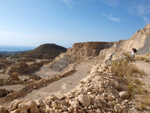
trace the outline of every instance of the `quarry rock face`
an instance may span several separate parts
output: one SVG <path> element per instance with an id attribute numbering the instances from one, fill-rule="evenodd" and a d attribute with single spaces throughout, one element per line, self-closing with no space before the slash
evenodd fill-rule
<path id="1" fill-rule="evenodd" d="M 112 46 L 113 46 L 114 43 L 112 42 L 86 42 L 82 43 L 75 43 L 72 48 L 69 48 L 66 53 L 61 54 L 61 55 L 54 60 L 50 65 L 50 67 L 58 71 L 60 71 L 66 67 L 71 63 L 82 61 L 89 60 L 87 59 L 92 58 L 99 55 L 99 52 L 103 49 L 108 48 Z"/>
<path id="2" fill-rule="evenodd" d="M 131 51 L 132 48 L 136 48 L 137 50 L 143 47 L 146 39 L 150 34 L 150 24 L 149 24 L 147 25 L 143 28 L 144 29 L 139 30 L 133 35 L 132 36 L 130 39 L 124 41 L 122 45 L 121 44 L 121 49 L 125 50 L 126 51 Z"/>
<path id="3" fill-rule="evenodd" d="M 100 51 L 103 49 L 105 49 L 110 47 L 115 43 L 111 42 L 86 42 L 82 43 L 75 43 L 72 48 L 71 48 L 67 51 L 74 56 L 79 57 L 80 57 L 79 60 L 81 57 L 81 61 L 84 57 L 91 57 L 98 56 Z"/>

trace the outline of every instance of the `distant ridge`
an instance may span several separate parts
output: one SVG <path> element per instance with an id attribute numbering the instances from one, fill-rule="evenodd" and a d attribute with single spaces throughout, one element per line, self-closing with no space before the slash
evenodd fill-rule
<path id="1" fill-rule="evenodd" d="M 39 59 L 53 59 L 61 53 L 66 52 L 67 49 L 64 47 L 54 44 L 44 44 L 42 45 L 41 45 L 38 47 L 31 51 L 25 52 L 15 55 L 15 57 L 27 57 Z"/>

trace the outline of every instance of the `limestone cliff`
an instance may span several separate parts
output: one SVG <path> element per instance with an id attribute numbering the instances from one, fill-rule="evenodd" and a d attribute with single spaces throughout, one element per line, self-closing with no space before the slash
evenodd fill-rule
<path id="1" fill-rule="evenodd" d="M 131 51 L 131 50 L 133 47 L 139 49 L 143 47 L 146 39 L 150 34 L 150 24 L 146 25 L 143 29 L 139 30 L 133 35 L 132 35 L 130 39 L 126 40 L 122 43 L 121 48 L 122 49 L 126 51 Z"/>

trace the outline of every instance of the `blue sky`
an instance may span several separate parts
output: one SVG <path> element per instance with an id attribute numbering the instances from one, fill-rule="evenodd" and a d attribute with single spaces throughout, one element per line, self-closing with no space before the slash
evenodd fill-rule
<path id="1" fill-rule="evenodd" d="M 38 46 L 45 43 L 55 43 L 67 47 L 71 47 L 73 43 L 77 42 L 94 41 L 116 41 L 124 39 L 129 39 L 137 30 L 141 29 L 145 26 L 150 22 L 150 0 L 0 0 L 0 46 L 4 45 L 19 46 Z"/>

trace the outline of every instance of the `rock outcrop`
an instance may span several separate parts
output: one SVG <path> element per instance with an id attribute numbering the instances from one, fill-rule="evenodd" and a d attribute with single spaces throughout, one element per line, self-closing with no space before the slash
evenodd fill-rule
<path id="1" fill-rule="evenodd" d="M 139 30 L 133 35 L 132 36 L 130 39 L 124 41 L 121 46 L 120 48 L 125 51 L 131 51 L 131 50 L 133 47 L 137 49 L 137 50 L 143 47 L 147 37 L 150 35 L 150 24 L 146 25 L 143 29 Z"/>
<path id="2" fill-rule="evenodd" d="M 150 53 L 150 45 L 149 47 L 150 43 L 150 37 L 149 35 L 146 39 L 143 47 L 139 49 L 137 53 L 140 54 L 145 54 Z"/>
<path id="3" fill-rule="evenodd" d="M 96 56 L 98 56 L 100 51 L 104 49 L 109 48 L 112 46 L 113 46 L 114 42 L 85 42 L 83 43 L 75 43 L 72 48 L 69 48 L 66 53 L 61 54 L 61 55 L 54 60 L 50 65 L 50 67 L 58 71 L 60 71 L 67 67 L 70 63 L 79 62 L 85 60 L 87 60 Z"/>

